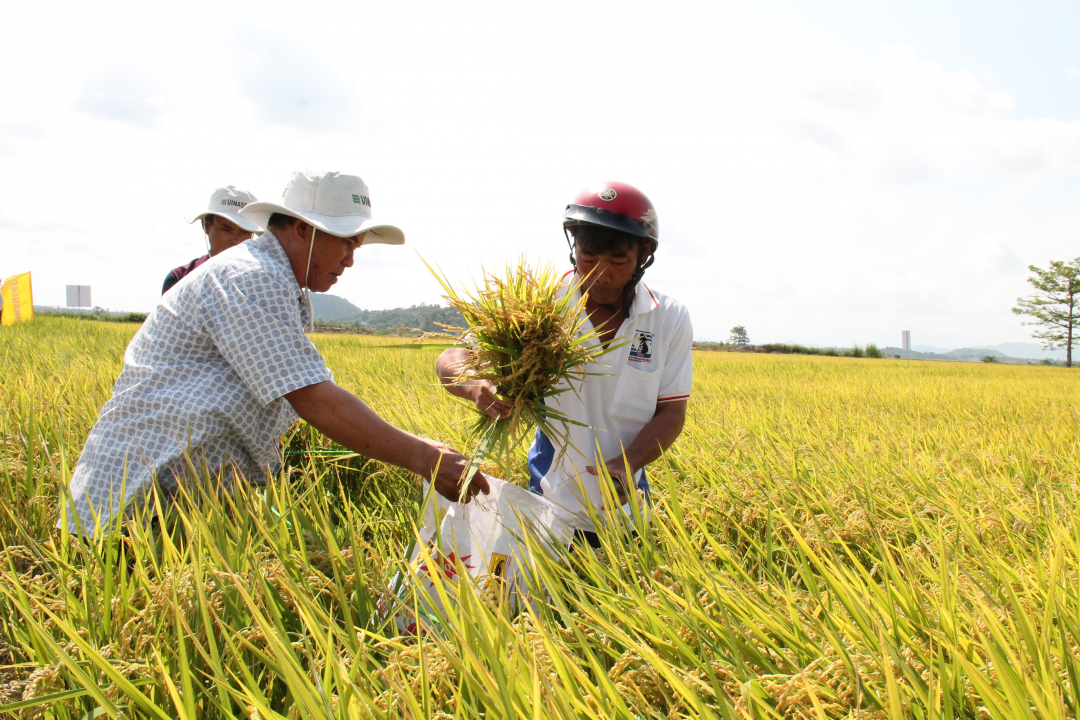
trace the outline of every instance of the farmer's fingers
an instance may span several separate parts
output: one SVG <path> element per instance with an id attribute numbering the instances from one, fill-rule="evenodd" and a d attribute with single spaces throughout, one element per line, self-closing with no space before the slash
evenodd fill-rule
<path id="1" fill-rule="evenodd" d="M 608 473 L 613 483 L 620 505 L 625 505 L 628 501 L 629 497 L 627 488 L 628 484 L 624 474 L 616 471 L 611 471 L 610 468 Z M 586 466 L 586 472 L 592 475 L 599 475 L 596 466 Z"/>
<path id="2" fill-rule="evenodd" d="M 624 477 L 617 476 L 612 472 L 611 477 L 614 486 L 614 490 L 620 507 L 626 504 L 629 499 L 629 486 Z"/>
<path id="3" fill-rule="evenodd" d="M 487 415 L 495 419 L 501 419 L 510 416 L 510 406 L 499 401 L 494 401 L 479 408 Z"/>
<path id="4" fill-rule="evenodd" d="M 479 407 L 489 404 L 493 401 L 497 400 L 494 390 L 493 384 L 488 381 L 478 381 L 473 387 L 473 397 L 475 404 Z"/>
<path id="5" fill-rule="evenodd" d="M 487 495 L 490 493 L 490 485 L 485 475 L 480 472 L 476 472 L 473 477 L 467 488 L 460 484 L 463 480 L 459 481 L 459 485 L 457 489 L 458 495 L 461 499 L 461 502 L 467 503 L 480 493 Z"/>
<path id="6" fill-rule="evenodd" d="M 437 482 L 441 483 L 458 481 L 463 475 L 469 460 L 447 445 L 440 448 L 440 457 L 437 469 L 433 468 L 433 473 L 432 482 Z"/>
<path id="7" fill-rule="evenodd" d="M 452 502 L 458 502 L 460 498 L 460 494 L 458 491 L 458 484 L 449 482 L 444 478 L 440 478 L 437 482 L 433 483 L 435 490 L 446 499 Z"/>
<path id="8" fill-rule="evenodd" d="M 452 502 L 457 502 L 468 503 L 477 490 L 472 483 L 466 494 L 462 494 L 463 486 L 460 477 L 451 478 L 449 477 L 440 477 L 439 482 L 435 484 L 435 488 L 443 497 Z"/>
<path id="9" fill-rule="evenodd" d="M 495 419 L 500 419 L 508 416 L 512 409 L 512 405 L 498 398 L 496 394 L 494 385 L 487 381 L 485 381 L 477 386 L 474 403 L 478 410 Z"/>
<path id="10" fill-rule="evenodd" d="M 470 496 L 481 492 L 485 495 L 490 494 L 490 485 L 483 473 L 477 472 L 474 476 L 469 489 Z"/>
<path id="11" fill-rule="evenodd" d="M 454 502 L 469 502 L 479 491 L 487 495 L 490 491 L 490 486 L 486 477 L 480 471 L 475 474 L 467 489 L 464 486 L 464 479 L 467 473 L 470 463 L 469 459 L 448 448 L 442 459 L 437 477 L 433 482 L 437 491 L 444 497 Z"/>
<path id="12" fill-rule="evenodd" d="M 625 470 L 615 470 L 608 468 L 608 474 L 612 479 L 618 483 L 626 483 L 626 475 Z M 587 473 L 593 475 L 599 475 L 598 471 L 596 466 L 587 466 L 586 469 Z"/>

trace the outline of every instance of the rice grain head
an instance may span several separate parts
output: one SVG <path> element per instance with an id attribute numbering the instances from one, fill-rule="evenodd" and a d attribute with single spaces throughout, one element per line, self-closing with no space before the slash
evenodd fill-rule
<path id="1" fill-rule="evenodd" d="M 616 340 L 605 347 L 594 328 L 586 330 L 585 301 L 581 280 L 565 281 L 551 264 L 534 269 L 522 257 L 513 265 L 507 265 L 503 277 L 486 271 L 473 291 L 457 292 L 447 278 L 429 267 L 446 291 L 445 300 L 465 318 L 468 328 L 446 327 L 447 333 L 425 333 L 418 341 L 433 339 L 449 340 L 472 349 L 467 359 L 459 365 L 457 383 L 478 379 L 492 381 L 498 396 L 513 405 L 509 417 L 496 420 L 479 411 L 475 431 L 478 442 L 469 477 L 475 472 L 474 468 L 487 457 L 499 458 L 504 469 L 509 467 L 509 453 L 532 427 L 540 427 L 561 453 L 569 444 L 568 424 L 574 421 L 544 403 L 546 399 L 568 391 L 575 392 L 573 385 L 584 380 L 588 365 L 620 345 Z"/>

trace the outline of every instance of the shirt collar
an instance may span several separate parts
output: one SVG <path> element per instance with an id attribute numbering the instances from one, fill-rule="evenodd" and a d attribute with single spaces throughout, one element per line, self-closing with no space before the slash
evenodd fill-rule
<path id="1" fill-rule="evenodd" d="M 644 283 L 639 281 L 630 310 L 630 317 L 640 316 L 650 312 L 659 306 L 659 302 L 655 295 Z M 564 274 L 562 281 L 562 288 L 560 293 L 564 293 L 570 284 L 574 282 L 574 271 L 572 270 Z"/>
<path id="2" fill-rule="evenodd" d="M 268 229 L 260 236 L 249 242 L 254 243 L 256 248 L 264 250 L 270 259 L 279 265 L 283 280 L 287 283 L 291 293 L 298 300 L 302 324 L 308 332 L 313 331 L 313 309 L 309 297 L 305 295 L 297 282 L 290 260 L 279 239 Z"/>
<path id="3" fill-rule="evenodd" d="M 639 282 L 635 292 L 635 296 L 631 306 L 631 316 L 638 316 L 643 315 L 652 311 L 659 306 L 659 302 L 654 294 L 643 282 Z"/>
<path id="4" fill-rule="evenodd" d="M 282 275 L 288 277 L 287 283 L 296 296 L 301 296 L 303 292 L 296 280 L 290 260 L 279 239 L 268 229 L 261 235 L 250 242 L 254 244 L 256 248 L 264 250 L 271 260 L 278 265 Z"/>

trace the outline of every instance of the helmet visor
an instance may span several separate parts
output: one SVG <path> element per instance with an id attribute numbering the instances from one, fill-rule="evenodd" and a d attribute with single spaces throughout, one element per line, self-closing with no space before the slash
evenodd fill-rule
<path id="1" fill-rule="evenodd" d="M 653 225 L 645 221 L 636 220 L 627 216 L 614 213 L 603 208 L 570 204 L 564 213 L 564 228 L 580 225 L 597 225 L 606 227 L 639 237 L 651 237 L 654 230 Z"/>

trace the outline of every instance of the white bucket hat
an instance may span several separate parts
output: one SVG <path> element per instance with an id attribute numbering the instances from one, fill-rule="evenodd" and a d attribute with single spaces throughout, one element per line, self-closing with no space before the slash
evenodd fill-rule
<path id="1" fill-rule="evenodd" d="M 377 243 L 399 245 L 405 242 L 404 233 L 395 226 L 374 221 L 371 215 L 371 203 L 368 187 L 360 177 L 333 172 L 320 174 L 296 171 L 285 189 L 281 203 L 253 202 L 242 210 L 240 214 L 266 227 L 272 213 L 279 213 L 300 219 L 318 229 L 339 237 L 350 237 L 367 232 L 364 245 Z"/>
<path id="2" fill-rule="evenodd" d="M 191 218 L 185 218 L 189 224 L 200 220 L 209 215 L 221 217 L 230 221 L 248 232 L 261 232 L 265 226 L 259 224 L 253 220 L 240 215 L 240 211 L 250 204 L 255 203 L 257 199 L 249 192 L 241 190 L 232 185 L 216 189 L 211 196 L 207 210 Z"/>

